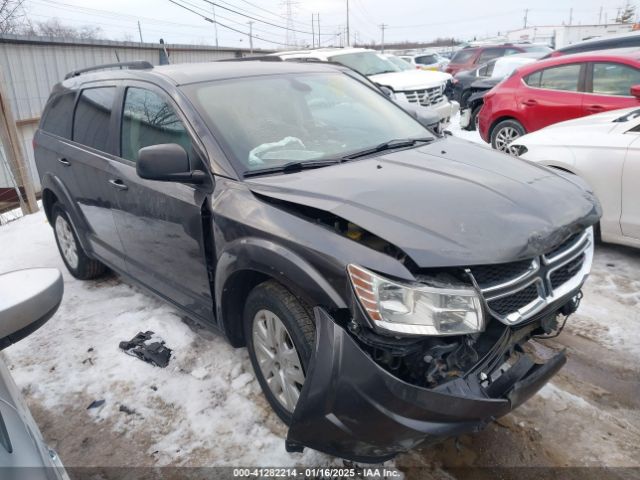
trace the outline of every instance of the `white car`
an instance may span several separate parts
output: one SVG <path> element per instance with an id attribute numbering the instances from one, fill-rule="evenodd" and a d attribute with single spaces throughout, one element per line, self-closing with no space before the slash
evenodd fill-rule
<path id="1" fill-rule="evenodd" d="M 411 103 L 418 104 L 432 109 L 441 117 L 441 128 L 447 127 L 451 118 L 456 115 L 459 109 L 459 103 L 449 101 L 445 93 L 448 83 L 453 79 L 451 75 L 443 72 L 416 70 L 403 70 L 387 59 L 384 55 L 372 50 L 360 48 L 320 48 L 322 49 L 281 52 L 273 54 L 286 61 L 300 60 L 325 61 L 340 63 L 366 76 L 372 81 L 380 86 L 386 87 L 393 91 L 397 99 L 404 99 Z"/>
<path id="2" fill-rule="evenodd" d="M 519 138 L 513 142 L 514 151 L 518 152 L 521 158 L 576 174 L 590 184 L 602 204 L 603 214 L 600 224 L 602 241 L 636 247 L 640 246 L 640 108 L 629 108 L 589 116 L 556 124 Z"/>
<path id="3" fill-rule="evenodd" d="M 414 55 L 400 55 L 399 57 L 412 65 L 417 69 L 439 71 L 444 71 L 450 60 L 442 56 L 436 52 L 424 52 Z"/>

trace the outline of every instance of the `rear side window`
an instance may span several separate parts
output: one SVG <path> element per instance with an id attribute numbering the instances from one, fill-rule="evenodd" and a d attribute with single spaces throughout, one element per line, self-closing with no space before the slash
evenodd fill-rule
<path id="1" fill-rule="evenodd" d="M 555 67 L 547 68 L 529 75 L 524 79 L 526 84 L 532 87 L 555 90 L 572 91 L 578 91 L 579 80 L 581 64 L 572 64 Z"/>
<path id="2" fill-rule="evenodd" d="M 50 101 L 41 126 L 42 130 L 52 134 L 60 136 L 67 139 L 71 139 L 71 127 L 73 114 L 73 110 L 75 98 L 75 92 L 59 95 Z"/>
<path id="3" fill-rule="evenodd" d="M 485 77 L 489 77 L 492 75 L 495 65 L 496 61 L 492 61 L 481 67 L 478 71 L 478 76 Z"/>
<path id="4" fill-rule="evenodd" d="M 428 65 L 432 64 L 437 63 L 437 58 L 433 55 L 423 55 L 425 56 L 416 57 L 414 61 L 418 64 L 424 65 Z"/>
<path id="5" fill-rule="evenodd" d="M 74 118 L 73 129 L 73 140 L 84 145 L 94 148 L 101 151 L 108 151 L 108 146 L 110 126 L 110 120 L 116 91 L 115 87 L 97 87 L 83 90 L 77 104 Z"/>
<path id="6" fill-rule="evenodd" d="M 617 96 L 631 96 L 630 90 L 632 86 L 640 84 L 640 70 L 627 65 L 615 63 L 593 63 L 593 83 L 592 92 L 597 94 Z"/>
<path id="7" fill-rule="evenodd" d="M 172 106 L 156 93 L 142 88 L 130 87 L 126 92 L 123 113 L 121 137 L 121 157 L 134 162 L 137 161 L 139 149 L 149 146 L 161 144 L 180 144 L 189 154 L 191 150 L 191 141 L 185 126 L 176 114 Z"/>
<path id="8" fill-rule="evenodd" d="M 458 64 L 462 64 L 467 63 L 476 55 L 476 50 L 459 50 L 454 56 L 451 60 L 451 63 Z"/>
<path id="9" fill-rule="evenodd" d="M 480 55 L 478 59 L 477 63 L 482 64 L 499 57 L 503 56 L 505 53 L 505 49 L 499 48 L 486 48 Z"/>

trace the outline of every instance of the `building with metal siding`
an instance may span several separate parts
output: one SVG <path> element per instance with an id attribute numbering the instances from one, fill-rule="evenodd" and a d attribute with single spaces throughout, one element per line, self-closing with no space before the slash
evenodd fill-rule
<path id="1" fill-rule="evenodd" d="M 42 110 L 54 85 L 62 80 L 69 71 L 97 65 L 123 61 L 145 60 L 155 65 L 162 63 L 165 48 L 172 64 L 206 62 L 249 55 L 248 50 L 220 47 L 168 44 L 121 42 L 101 40 L 86 40 L 0 35 L 0 68 L 6 91 L 23 143 L 24 151 L 29 161 L 30 173 L 38 185 L 38 178 L 33 158 L 32 139 L 37 127 Z M 0 202 L 12 196 L 14 185 L 4 157 L 4 151 L 0 148 Z M 255 50 L 255 54 L 268 53 Z"/>

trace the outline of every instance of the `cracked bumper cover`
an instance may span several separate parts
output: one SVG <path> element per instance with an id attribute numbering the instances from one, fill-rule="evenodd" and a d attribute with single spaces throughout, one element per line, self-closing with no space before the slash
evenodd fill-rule
<path id="1" fill-rule="evenodd" d="M 286 443 L 287 451 L 301 451 L 305 446 L 336 456 L 360 462 L 381 462 L 410 449 L 427 439 L 439 439 L 481 429 L 489 422 L 506 414 L 535 394 L 567 361 L 562 352 L 543 364 L 536 364 L 525 355 L 503 375 L 484 390 L 484 396 L 474 392 L 464 380 L 453 381 L 433 389 L 424 388 L 409 384 L 388 373 L 363 352 L 351 336 L 342 328 L 321 308 L 315 308 L 315 316 L 317 333 L 315 351 L 308 369 L 304 386 L 292 419 Z"/>

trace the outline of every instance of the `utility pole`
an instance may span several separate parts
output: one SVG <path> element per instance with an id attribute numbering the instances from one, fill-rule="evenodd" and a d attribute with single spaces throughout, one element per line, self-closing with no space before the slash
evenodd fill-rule
<path id="1" fill-rule="evenodd" d="M 315 48 L 316 44 L 315 43 L 315 15 L 316 14 L 312 13 L 312 17 L 311 21 L 312 25 L 312 48 Z"/>
<path id="2" fill-rule="evenodd" d="M 248 21 L 250 22 L 247 22 L 249 26 L 249 31 L 250 49 L 250 53 L 253 54 L 253 41 L 252 26 L 254 22 L 252 21 Z"/>
<path id="3" fill-rule="evenodd" d="M 380 26 L 381 32 L 381 53 L 384 53 L 385 49 L 385 29 L 389 26 L 385 24 L 381 24 Z"/>
<path id="4" fill-rule="evenodd" d="M 602 20 L 603 6 L 601 6 L 599 12 L 599 16 L 598 23 L 599 25 L 602 24 Z"/>
<path id="5" fill-rule="evenodd" d="M 569 25 L 572 25 L 573 9 L 574 8 L 570 8 Z"/>
<path id="6" fill-rule="evenodd" d="M 141 45 L 143 42 L 143 38 L 142 34 L 140 21 L 137 22 L 138 26 L 140 41 Z"/>
<path id="7" fill-rule="evenodd" d="M 218 36 L 217 22 L 216 17 L 215 8 L 215 4 L 211 3 L 212 9 L 213 19 L 215 38 L 215 43 L 216 47 L 219 47 Z"/>
<path id="8" fill-rule="evenodd" d="M 15 183 L 21 209 L 24 215 L 37 212 L 38 208 L 33 180 L 22 146 L 21 139 L 18 132 L 13 114 L 9 105 L 3 78 L 0 74 L 0 140 L 4 148 L 5 157 L 8 163 L 10 171 Z M 26 203 L 25 203 L 22 192 L 19 188 L 22 186 L 26 195 Z"/>
<path id="9" fill-rule="evenodd" d="M 321 37 L 320 18 L 320 13 L 317 13 L 317 21 L 318 39 L 318 46 L 319 48 L 322 47 L 322 42 L 321 44 L 322 39 Z"/>
<path id="10" fill-rule="evenodd" d="M 350 32 L 349 19 L 350 15 L 349 8 L 349 0 L 346 0 L 346 47 L 350 46 Z"/>
<path id="11" fill-rule="evenodd" d="M 525 9 L 524 22 L 524 27 L 526 30 L 527 26 L 528 14 L 529 9 Z"/>
<path id="12" fill-rule="evenodd" d="M 293 17 L 294 17 L 293 8 L 298 3 L 291 0 L 284 0 L 284 5 L 286 9 L 286 45 L 292 46 L 296 44 L 295 25 Z"/>

